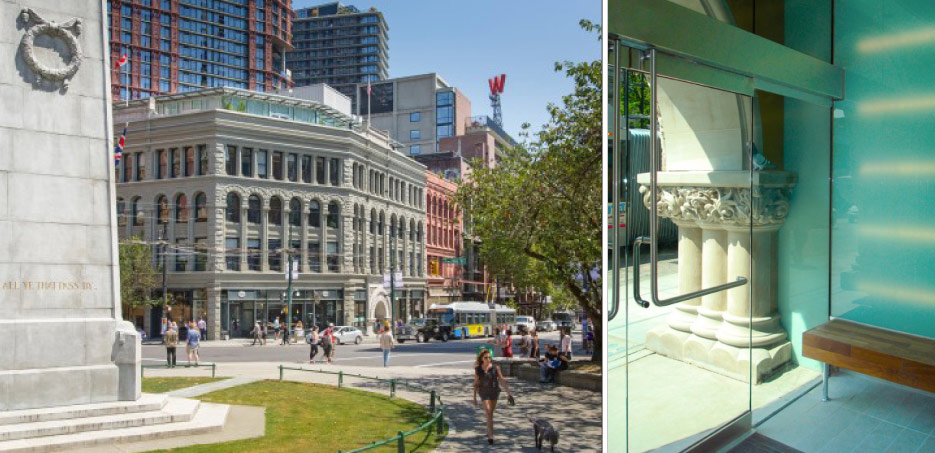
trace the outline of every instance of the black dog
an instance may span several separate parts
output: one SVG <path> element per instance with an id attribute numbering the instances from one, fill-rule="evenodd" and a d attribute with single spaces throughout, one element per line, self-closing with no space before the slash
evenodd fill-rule
<path id="1" fill-rule="evenodd" d="M 545 441 L 550 444 L 551 449 L 554 453 L 554 445 L 559 441 L 559 434 L 555 429 L 548 421 L 541 419 L 534 419 L 530 417 L 528 418 L 533 424 L 535 436 L 535 445 L 537 449 L 541 450 Z"/>

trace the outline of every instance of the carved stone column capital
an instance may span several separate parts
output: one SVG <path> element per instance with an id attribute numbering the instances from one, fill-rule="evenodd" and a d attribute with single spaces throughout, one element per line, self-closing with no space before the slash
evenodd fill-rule
<path id="1" fill-rule="evenodd" d="M 657 190 L 657 212 L 659 216 L 670 219 L 680 225 L 695 223 L 708 227 L 737 228 L 752 228 L 762 230 L 778 230 L 789 214 L 789 187 L 716 187 L 694 186 L 660 186 Z M 650 192 L 648 185 L 640 185 L 640 191 L 643 195 L 643 202 L 648 209 L 651 205 Z"/>

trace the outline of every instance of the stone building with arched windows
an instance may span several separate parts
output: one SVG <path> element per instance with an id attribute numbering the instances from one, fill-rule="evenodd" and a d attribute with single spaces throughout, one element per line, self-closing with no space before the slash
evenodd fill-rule
<path id="1" fill-rule="evenodd" d="M 120 239 L 134 238 L 152 244 L 156 261 L 167 265 L 170 319 L 188 321 L 206 317 L 209 338 L 246 336 L 256 321 L 271 322 L 277 317 L 309 325 L 356 325 L 366 332 L 377 322 L 423 315 L 426 304 L 426 266 L 425 167 L 395 150 L 391 139 L 381 131 L 364 129 L 351 117 L 319 102 L 228 88 L 215 89 L 161 96 L 153 102 L 136 101 L 114 107 L 116 135 L 125 121 L 128 125 L 123 161 L 116 167 L 118 228 Z M 131 320 L 152 335 L 160 335 L 164 308 L 160 306 L 136 310 Z M 383 274 L 393 267 L 403 275 L 403 287 L 396 290 L 396 305 L 390 308 L 389 290 L 383 288 Z M 299 274 L 293 284 L 292 311 L 288 313 L 287 278 L 290 256 Z"/>

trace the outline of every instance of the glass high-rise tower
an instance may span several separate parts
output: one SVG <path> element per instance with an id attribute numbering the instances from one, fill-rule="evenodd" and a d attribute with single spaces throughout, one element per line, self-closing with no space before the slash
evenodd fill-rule
<path id="1" fill-rule="evenodd" d="M 116 62 L 125 54 L 128 58 L 127 64 L 119 68 L 112 68 L 112 91 L 114 99 L 139 99 L 154 95 L 196 90 L 207 87 L 226 86 L 261 91 L 267 91 L 292 86 L 285 70 L 285 52 L 291 49 L 292 15 L 291 0 L 108 0 L 111 60 Z"/>
<path id="2" fill-rule="evenodd" d="M 294 24 L 293 51 L 289 53 L 287 66 L 291 71 L 296 86 L 325 83 L 337 89 L 355 101 L 355 84 L 385 80 L 388 76 L 388 27 L 382 13 L 374 8 L 362 11 L 355 7 L 334 2 L 297 10 Z"/>

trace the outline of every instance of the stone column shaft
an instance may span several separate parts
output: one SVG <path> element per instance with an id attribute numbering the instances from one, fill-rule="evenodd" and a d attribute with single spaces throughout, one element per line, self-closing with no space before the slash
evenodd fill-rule
<path id="1" fill-rule="evenodd" d="M 728 291 L 728 309 L 724 316 L 724 322 L 716 337 L 723 343 L 737 347 L 766 347 L 786 338 L 786 334 L 780 325 L 780 317 L 776 312 L 776 281 L 775 262 L 776 258 L 775 241 L 776 231 L 754 231 L 752 238 L 748 229 L 729 232 L 729 276 L 743 276 L 748 278 L 748 284 Z"/>
<path id="2" fill-rule="evenodd" d="M 702 288 L 708 288 L 726 283 L 726 252 L 727 234 L 724 230 L 711 228 L 706 225 L 702 225 L 702 268 L 701 272 Z M 698 309 L 698 317 L 691 327 L 691 331 L 702 338 L 716 339 L 716 332 L 722 321 L 722 316 L 727 304 L 726 303 L 726 292 L 716 292 L 702 297 L 701 305 Z"/>
<path id="3" fill-rule="evenodd" d="M 678 261 L 679 295 L 700 290 L 702 286 L 702 230 L 693 224 L 679 224 Z M 677 304 L 674 311 L 667 319 L 669 326 L 677 330 L 690 333 L 692 324 L 697 320 L 698 307 L 701 303 L 701 298 L 697 298 Z"/>

